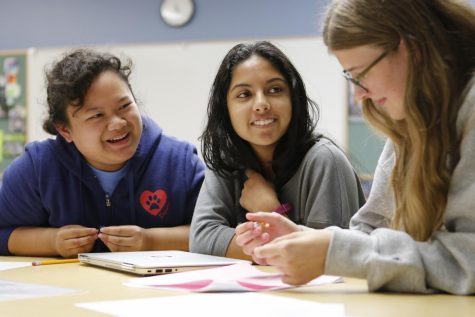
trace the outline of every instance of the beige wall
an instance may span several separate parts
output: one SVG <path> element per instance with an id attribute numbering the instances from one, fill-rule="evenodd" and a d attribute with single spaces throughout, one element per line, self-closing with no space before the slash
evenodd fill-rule
<path id="1" fill-rule="evenodd" d="M 136 95 L 141 102 L 144 110 L 161 125 L 165 133 L 193 143 L 199 148 L 199 136 L 205 119 L 208 93 L 220 62 L 228 50 L 239 41 L 218 41 L 216 42 L 195 42 L 168 44 L 96 47 L 122 56 L 125 55 L 131 57 L 135 65 L 131 81 Z M 341 73 L 341 68 L 334 57 L 329 55 L 320 38 L 316 37 L 305 38 L 278 38 L 270 40 L 279 46 L 291 59 L 303 77 L 310 95 L 320 106 L 321 114 L 319 128 L 346 149 L 346 86 Z M 49 136 L 40 129 L 45 107 L 44 67 L 59 57 L 66 49 L 61 47 L 52 49 L 30 49 L 28 56 L 28 84 L 29 88 L 28 99 L 28 141 L 43 139 Z"/>

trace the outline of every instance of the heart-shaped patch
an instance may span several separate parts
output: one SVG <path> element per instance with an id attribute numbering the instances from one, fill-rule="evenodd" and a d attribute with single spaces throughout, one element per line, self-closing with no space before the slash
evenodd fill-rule
<path id="1" fill-rule="evenodd" d="M 143 208 L 149 213 L 155 217 L 161 213 L 166 213 L 168 206 L 167 195 L 164 190 L 159 189 L 154 192 L 146 190 L 141 194 L 140 198 L 140 202 Z"/>

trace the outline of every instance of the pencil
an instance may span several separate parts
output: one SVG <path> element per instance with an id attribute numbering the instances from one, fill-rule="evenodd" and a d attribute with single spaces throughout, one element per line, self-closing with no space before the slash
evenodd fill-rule
<path id="1" fill-rule="evenodd" d="M 32 266 L 48 265 L 53 264 L 59 264 L 70 263 L 74 263 L 79 262 L 79 259 L 75 258 L 71 259 L 66 259 L 50 260 L 36 261 L 32 262 Z"/>

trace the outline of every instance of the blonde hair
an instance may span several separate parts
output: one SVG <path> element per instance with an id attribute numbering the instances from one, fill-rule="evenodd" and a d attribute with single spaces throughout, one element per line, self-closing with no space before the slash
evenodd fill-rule
<path id="1" fill-rule="evenodd" d="M 475 11 L 462 1 L 450 0 L 333 0 L 329 7 L 324 24 L 323 36 L 325 44 L 333 51 L 352 48 L 363 45 L 371 45 L 380 47 L 386 50 L 397 48 L 402 39 L 406 45 L 409 57 L 408 74 L 404 103 L 405 115 L 404 120 L 396 121 L 375 106 L 370 98 L 363 101 L 363 114 L 372 126 L 386 135 L 394 142 L 396 161 L 392 176 L 392 185 L 396 201 L 392 227 L 405 230 L 416 240 L 423 241 L 430 239 L 431 235 L 443 225 L 450 179 L 453 169 L 459 158 L 459 148 L 460 138 L 457 134 L 456 127 L 457 114 L 463 100 L 463 91 L 474 74 L 475 66 Z"/>

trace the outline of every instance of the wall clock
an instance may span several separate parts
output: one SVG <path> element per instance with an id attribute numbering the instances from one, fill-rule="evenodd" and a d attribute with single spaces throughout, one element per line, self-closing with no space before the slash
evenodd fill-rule
<path id="1" fill-rule="evenodd" d="M 175 27 L 179 27 L 183 26 L 189 22 L 192 18 L 194 14 L 195 10 L 195 4 L 193 0 L 162 0 L 160 7 L 160 15 L 164 22 L 168 25 Z"/>

